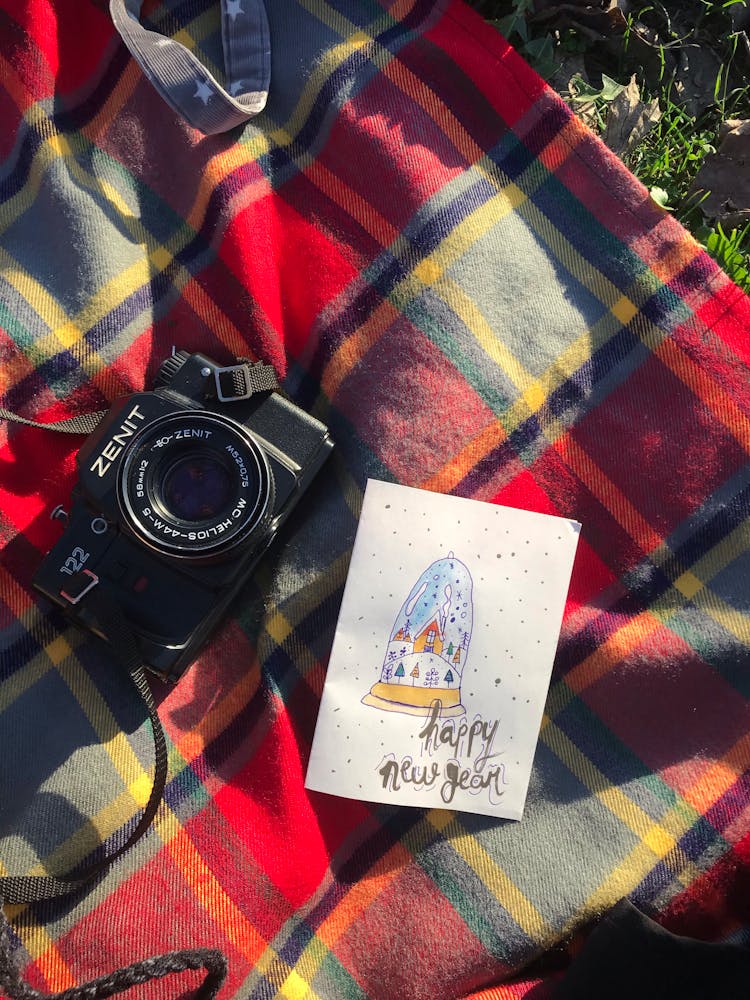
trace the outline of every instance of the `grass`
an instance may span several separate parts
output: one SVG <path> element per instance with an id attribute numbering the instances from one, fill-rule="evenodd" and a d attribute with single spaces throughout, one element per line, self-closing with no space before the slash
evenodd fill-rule
<path id="1" fill-rule="evenodd" d="M 589 12 L 577 20 L 570 4 L 560 18 L 549 17 L 549 8 L 529 0 L 468 0 L 474 7 L 495 25 L 537 71 L 548 80 L 573 57 L 584 62 L 590 80 L 562 94 L 596 131 L 604 131 L 611 102 L 634 74 L 645 103 L 656 98 L 662 116 L 645 137 L 622 156 L 628 168 L 646 185 L 655 199 L 678 218 L 739 286 L 750 292 L 750 223 L 732 229 L 705 215 L 702 204 L 706 197 L 690 187 L 705 158 L 717 152 L 721 123 L 733 118 L 750 119 L 750 86 L 744 80 L 750 68 L 750 46 L 741 28 L 745 14 L 750 32 L 750 0 L 643 0 L 619 20 L 617 31 L 606 32 L 606 22 L 594 12 L 600 10 L 593 0 Z M 697 94 L 703 109 L 694 114 L 680 87 L 679 61 L 700 51 L 704 54 L 703 92 Z"/>

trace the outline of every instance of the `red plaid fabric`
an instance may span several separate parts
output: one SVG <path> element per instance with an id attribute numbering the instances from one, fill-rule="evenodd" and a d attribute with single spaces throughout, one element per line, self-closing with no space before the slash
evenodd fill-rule
<path id="1" fill-rule="evenodd" d="M 32 985 L 56 991 L 152 953 L 184 946 L 219 946 L 231 961 L 224 997 L 404 1000 L 549 996 L 551 966 L 521 971 L 625 895 L 673 929 L 711 939 L 748 941 L 750 702 L 750 418 L 748 300 L 488 25 L 457 1 L 277 0 L 268 5 L 274 66 L 268 108 L 243 130 L 207 139 L 176 118 L 130 60 L 102 6 L 76 0 L 0 2 L 0 341 L 3 406 L 41 421 L 104 408 L 116 397 L 149 384 L 173 345 L 218 359 L 248 354 L 274 365 L 293 400 L 331 426 L 335 454 L 211 644 L 174 689 L 157 691 L 170 743 L 170 782 L 153 831 L 92 890 L 67 902 L 10 909 L 18 953 Z M 365 480 L 369 476 L 578 519 L 582 535 L 524 818 L 519 824 L 445 811 L 392 808 L 305 792 L 303 778 Z M 95 640 L 69 627 L 30 587 L 34 569 L 60 532 L 47 515 L 73 488 L 75 442 L 32 429 L 0 428 L 0 788 L 0 874 L 61 873 L 120 844 L 149 794 L 153 751 L 140 706 Z M 219 9 L 187 1 L 150 7 L 147 24 L 185 40 L 220 74 Z M 151 995 L 173 996 L 187 979 L 154 987 Z"/>

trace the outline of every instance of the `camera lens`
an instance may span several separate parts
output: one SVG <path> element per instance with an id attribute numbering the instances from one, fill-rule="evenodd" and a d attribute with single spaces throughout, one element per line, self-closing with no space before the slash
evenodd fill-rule
<path id="1" fill-rule="evenodd" d="M 210 519 L 221 513 L 226 508 L 231 492 L 232 483 L 229 472 L 225 465 L 213 457 L 193 454 L 177 460 L 166 474 L 162 490 L 162 494 L 165 505 L 169 511 L 182 520 L 192 522 L 197 522 Z"/>
<path id="2" fill-rule="evenodd" d="M 121 467 L 118 488 L 119 504 L 125 523 L 141 541 L 160 552 L 186 559 L 227 558 L 236 547 L 260 537 L 273 516 L 274 482 L 264 451 L 246 427 L 223 415 L 202 411 L 178 411 L 151 422 L 133 441 Z"/>

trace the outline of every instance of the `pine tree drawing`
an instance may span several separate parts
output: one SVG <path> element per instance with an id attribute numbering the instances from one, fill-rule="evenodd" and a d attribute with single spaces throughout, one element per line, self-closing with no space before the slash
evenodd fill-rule
<path id="1" fill-rule="evenodd" d="M 416 678 L 420 677 L 419 665 L 416 663 L 413 669 L 410 674 L 412 678 L 412 686 L 414 686 Z"/>
<path id="2" fill-rule="evenodd" d="M 454 652 L 454 646 L 452 641 L 451 641 L 448 646 L 447 651 L 447 656 L 449 657 L 453 656 Z"/>
<path id="3" fill-rule="evenodd" d="M 404 667 L 402 662 L 400 662 L 395 672 L 395 676 L 399 679 L 399 683 L 401 683 L 401 678 L 405 677 L 405 672 Z"/>
<path id="4" fill-rule="evenodd" d="M 449 687 L 454 680 L 454 676 L 451 670 L 448 669 L 444 677 L 444 679 Z"/>

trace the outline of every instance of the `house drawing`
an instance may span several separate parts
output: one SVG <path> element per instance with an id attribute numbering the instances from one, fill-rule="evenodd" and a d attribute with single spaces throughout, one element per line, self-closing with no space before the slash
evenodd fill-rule
<path id="1" fill-rule="evenodd" d="M 443 632 L 437 620 L 433 619 L 429 624 L 424 627 L 414 640 L 413 648 L 415 653 L 420 652 L 433 652 L 438 655 L 442 653 L 444 642 Z"/>

